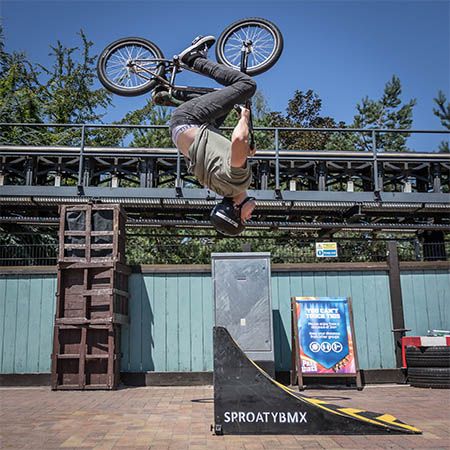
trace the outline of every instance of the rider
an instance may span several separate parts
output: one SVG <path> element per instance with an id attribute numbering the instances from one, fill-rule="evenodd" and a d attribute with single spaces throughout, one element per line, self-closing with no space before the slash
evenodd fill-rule
<path id="1" fill-rule="evenodd" d="M 231 141 L 224 137 L 218 129 L 230 111 L 237 105 L 245 104 L 256 91 L 256 84 L 251 77 L 243 73 L 207 59 L 207 50 L 216 42 L 213 36 L 198 36 L 191 45 L 178 55 L 180 61 L 196 71 L 213 79 L 226 87 L 219 90 L 191 99 L 177 108 L 172 114 L 170 125 L 173 142 L 186 158 L 189 171 L 196 175 L 200 183 L 225 198 L 211 212 L 211 221 L 217 231 L 227 235 L 236 235 L 243 231 L 245 221 L 249 220 L 255 207 L 255 200 L 247 195 L 247 189 L 251 182 L 252 174 L 246 158 L 254 154 L 249 145 L 249 127 L 250 111 L 242 106 L 240 108 L 240 119 L 232 134 Z"/>

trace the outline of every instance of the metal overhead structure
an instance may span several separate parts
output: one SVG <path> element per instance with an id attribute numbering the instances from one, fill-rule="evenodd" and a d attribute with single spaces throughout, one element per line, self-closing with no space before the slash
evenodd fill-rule
<path id="1" fill-rule="evenodd" d="M 254 177 L 251 194 L 256 197 L 257 208 L 248 229 L 315 230 L 323 234 L 341 230 L 377 230 L 404 231 L 435 230 L 450 231 L 450 153 L 377 151 L 377 136 L 388 133 L 450 133 L 450 131 L 261 128 L 254 130 L 274 135 L 274 148 L 257 152 L 250 162 Z M 129 226 L 197 228 L 209 228 L 209 212 L 220 198 L 213 192 L 201 187 L 187 170 L 185 161 L 177 150 L 172 148 L 140 148 L 127 145 L 112 147 L 94 146 L 95 133 L 112 128 L 149 129 L 160 134 L 168 131 L 166 126 L 59 125 L 51 124 L 0 124 L 0 132 L 15 130 L 21 138 L 18 144 L 0 136 L 0 223 L 56 224 L 59 204 L 94 203 L 119 203 L 127 210 Z M 346 133 L 367 133 L 371 138 L 371 151 L 280 150 L 280 134 L 289 132 Z M 63 137 L 70 145 L 32 145 L 41 126 L 53 131 L 57 137 L 61 127 L 68 130 Z"/>

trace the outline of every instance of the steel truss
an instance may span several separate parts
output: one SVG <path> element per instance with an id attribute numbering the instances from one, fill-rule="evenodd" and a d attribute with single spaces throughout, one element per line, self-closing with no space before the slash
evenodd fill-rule
<path id="1" fill-rule="evenodd" d="M 281 150 L 275 138 L 275 149 L 259 151 L 250 162 L 254 177 L 252 194 L 257 200 L 257 213 L 248 228 L 303 229 L 325 230 L 352 229 L 395 230 L 450 229 L 450 199 L 447 193 L 450 189 L 450 154 L 441 153 L 387 152 L 374 152 Z M 85 129 L 82 128 L 81 146 L 55 146 L 11 145 L 0 140 L 0 222 L 51 223 L 57 216 L 57 208 L 59 204 L 86 202 L 120 203 L 127 209 L 130 226 L 157 226 L 209 228 L 208 215 L 213 205 L 219 200 L 214 193 L 202 188 L 187 170 L 184 160 L 175 149 L 85 146 Z M 403 130 L 369 130 L 378 133 Z"/>

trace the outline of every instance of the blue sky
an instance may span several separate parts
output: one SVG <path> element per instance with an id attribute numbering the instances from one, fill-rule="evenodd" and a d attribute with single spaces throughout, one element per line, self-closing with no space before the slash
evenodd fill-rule
<path id="1" fill-rule="evenodd" d="M 322 113 L 350 123 L 356 111 L 355 105 L 362 97 L 379 98 L 386 82 L 395 74 L 400 77 L 403 87 L 402 100 L 416 99 L 413 129 L 441 129 L 440 122 L 433 114 L 433 97 L 442 89 L 450 99 L 450 0 L 417 1 L 413 0 L 305 1 L 248 0 L 206 1 L 152 1 L 91 0 L 86 2 L 75 0 L 44 1 L 34 0 L 2 0 L 0 12 L 3 22 L 7 51 L 24 51 L 34 63 L 49 64 L 49 46 L 59 40 L 66 46 L 78 45 L 80 41 L 76 33 L 82 28 L 94 44 L 93 51 L 98 54 L 111 40 L 127 36 L 141 36 L 155 42 L 168 58 L 177 53 L 198 34 L 212 34 L 217 36 L 230 22 L 247 17 L 264 17 L 276 23 L 283 33 L 285 46 L 281 60 L 269 71 L 256 77 L 259 89 L 264 93 L 271 110 L 284 111 L 295 90 L 313 89 L 324 100 Z M 114 106 L 103 120 L 108 122 L 122 117 L 125 112 L 143 106 L 145 97 L 123 98 L 114 96 Z M 441 137 L 419 136 L 411 141 L 417 150 L 424 150 L 439 141 Z M 195 75 L 183 73 L 178 80 L 185 84 L 213 85 L 210 81 Z"/>

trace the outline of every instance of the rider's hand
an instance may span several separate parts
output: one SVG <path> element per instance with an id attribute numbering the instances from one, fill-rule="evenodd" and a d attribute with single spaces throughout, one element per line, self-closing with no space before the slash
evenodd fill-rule
<path id="1" fill-rule="evenodd" d="M 255 146 L 252 150 L 249 145 L 248 156 L 254 156 L 256 153 L 256 148 Z"/>
<path id="2" fill-rule="evenodd" d="M 242 107 L 241 108 L 241 119 L 246 119 L 248 122 L 250 119 L 250 110 L 246 108 Z"/>

